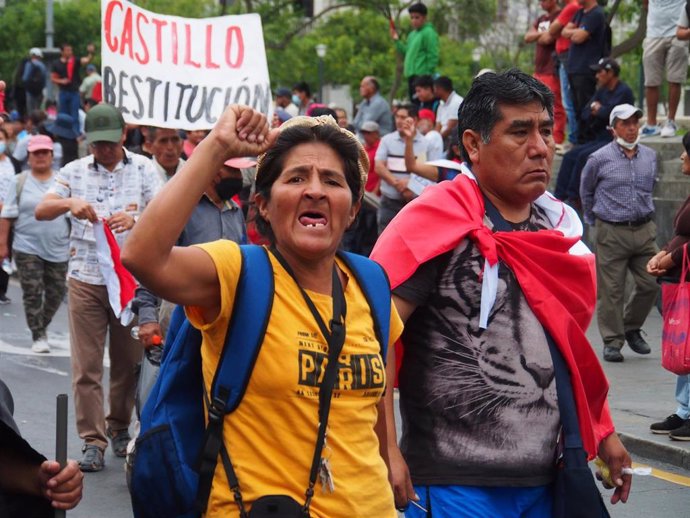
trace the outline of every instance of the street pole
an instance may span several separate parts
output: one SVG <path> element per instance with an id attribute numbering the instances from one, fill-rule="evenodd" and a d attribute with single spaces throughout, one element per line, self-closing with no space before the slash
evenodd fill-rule
<path id="1" fill-rule="evenodd" d="M 45 27 L 46 45 L 46 49 L 53 49 L 54 45 L 54 31 L 53 0 L 46 0 L 46 22 Z"/>
<path id="2" fill-rule="evenodd" d="M 319 92 L 319 102 L 324 103 L 323 93 L 324 73 L 324 59 L 326 55 L 327 49 L 327 45 L 323 44 L 319 44 L 315 47 L 318 59 L 318 70 Z"/>

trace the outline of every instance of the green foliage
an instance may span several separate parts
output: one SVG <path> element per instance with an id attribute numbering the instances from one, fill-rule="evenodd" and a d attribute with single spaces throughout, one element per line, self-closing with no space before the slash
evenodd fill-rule
<path id="1" fill-rule="evenodd" d="M 388 23 L 383 15 L 376 16 L 370 11 L 353 10 L 341 12 L 333 15 L 309 33 L 291 40 L 284 50 L 268 48 L 268 57 L 269 68 L 273 84 L 290 86 L 299 80 L 307 81 L 315 90 L 318 83 L 318 60 L 315 50 L 317 44 L 327 44 L 327 54 L 324 60 L 324 82 L 338 84 L 349 84 L 354 97 L 357 98 L 358 85 L 362 77 L 373 74 L 380 80 L 382 92 L 386 95 L 392 83 L 395 64 L 395 50 L 388 33 Z M 272 38 L 279 36 L 268 29 L 269 25 L 265 22 L 264 33 L 269 48 Z"/>

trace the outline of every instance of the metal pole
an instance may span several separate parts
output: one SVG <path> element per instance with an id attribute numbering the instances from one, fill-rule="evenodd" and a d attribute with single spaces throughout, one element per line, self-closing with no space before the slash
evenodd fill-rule
<path id="1" fill-rule="evenodd" d="M 61 394 L 57 396 L 56 403 L 56 459 L 62 469 L 66 466 L 67 460 L 67 408 L 68 396 L 65 394 Z M 55 518 L 64 518 L 66 515 L 66 510 L 56 510 L 54 512 Z"/>
<path id="2" fill-rule="evenodd" d="M 323 78 L 324 73 L 323 69 L 324 61 L 322 57 L 319 57 L 318 64 L 318 69 L 319 91 L 319 101 L 320 103 L 324 103 L 323 96 L 323 84 L 324 76 Z"/>
<path id="3" fill-rule="evenodd" d="M 54 0 L 46 0 L 46 22 L 45 26 L 46 44 L 46 49 L 52 49 L 54 46 L 54 27 L 53 4 Z"/>

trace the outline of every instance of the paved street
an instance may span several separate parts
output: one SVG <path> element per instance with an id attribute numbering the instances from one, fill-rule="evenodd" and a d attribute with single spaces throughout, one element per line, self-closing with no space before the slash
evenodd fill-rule
<path id="1" fill-rule="evenodd" d="M 654 436 L 648 432 L 649 423 L 664 418 L 674 411 L 674 377 L 660 368 L 659 349 L 662 321 L 654 310 L 645 328 L 654 351 L 649 357 L 641 357 L 624 349 L 625 359 L 624 364 L 605 364 L 611 385 L 610 404 L 619 430 L 634 453 L 636 463 L 653 466 L 656 476 L 636 477 L 633 494 L 628 505 L 612 507 L 613 518 L 662 517 L 684 517 L 690 514 L 690 444 L 672 443 L 666 436 Z M 25 324 L 21 303 L 21 292 L 13 280 L 8 294 L 13 300 L 12 304 L 0 307 L 0 376 L 11 388 L 15 396 L 16 418 L 25 437 L 39 450 L 50 456 L 54 455 L 55 395 L 66 392 L 70 397 L 69 456 L 79 459 L 81 444 L 75 430 L 71 398 L 66 307 L 62 307 L 51 328 L 48 338 L 58 346 L 48 355 L 37 355 L 30 351 L 30 336 Z M 78 508 L 67 515 L 76 518 L 130 518 L 131 512 L 121 459 L 117 459 L 107 452 L 105 471 L 87 475 L 85 482 L 85 498 Z M 599 338 L 594 324 L 588 335 L 599 351 Z"/>

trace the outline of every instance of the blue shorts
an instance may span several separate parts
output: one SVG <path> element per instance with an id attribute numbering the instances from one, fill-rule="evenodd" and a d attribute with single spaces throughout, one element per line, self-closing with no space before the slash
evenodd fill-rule
<path id="1" fill-rule="evenodd" d="M 418 503 L 429 512 L 425 513 L 411 503 L 405 512 L 405 518 L 550 518 L 552 513 L 552 493 L 550 485 L 534 487 L 489 487 L 467 486 L 421 486 L 414 485 L 415 490 L 420 499 Z"/>

